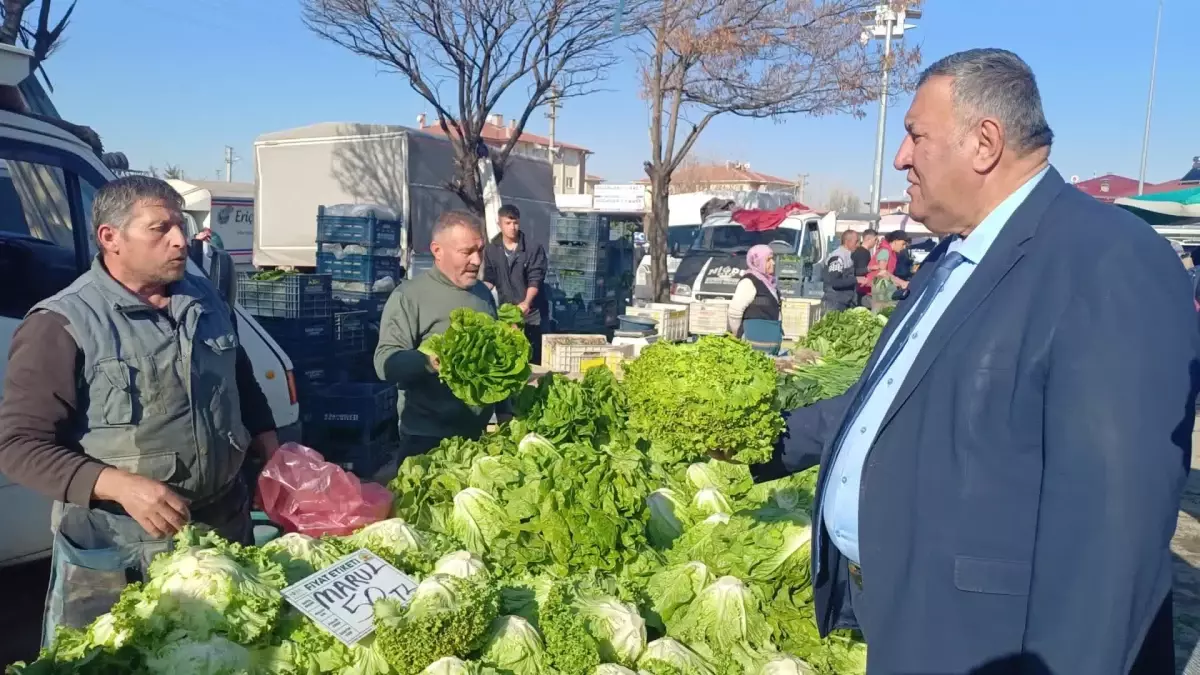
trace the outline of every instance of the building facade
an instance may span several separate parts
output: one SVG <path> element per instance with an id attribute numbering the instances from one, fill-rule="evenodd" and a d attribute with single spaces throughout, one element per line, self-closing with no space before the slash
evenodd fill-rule
<path id="1" fill-rule="evenodd" d="M 511 151 L 518 155 L 545 160 L 551 162 L 555 194 L 590 194 L 589 185 L 593 186 L 602 179 L 588 176 L 586 171 L 587 157 L 593 152 L 583 147 L 554 140 L 524 130 Z M 481 133 L 484 142 L 493 147 L 502 147 L 516 132 L 516 120 L 505 121 L 503 115 L 493 114 L 485 124 Z M 418 128 L 430 134 L 445 135 L 439 124 L 427 124 L 426 116 L 422 113 L 418 118 Z M 551 160 L 551 145 L 556 149 Z M 594 182 L 589 182 L 589 178 L 595 178 Z"/>

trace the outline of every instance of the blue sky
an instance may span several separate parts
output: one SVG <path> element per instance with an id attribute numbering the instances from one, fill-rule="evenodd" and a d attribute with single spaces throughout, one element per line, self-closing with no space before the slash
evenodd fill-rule
<path id="1" fill-rule="evenodd" d="M 108 149 L 126 152 L 135 168 L 180 164 L 192 178 L 213 178 L 223 166 L 223 146 L 232 145 L 242 160 L 234 166 L 234 180 L 252 180 L 252 142 L 260 134 L 323 121 L 351 121 L 414 125 L 417 114 L 430 111 L 401 77 L 380 72 L 375 64 L 314 37 L 299 21 L 298 0 L 80 0 L 64 46 L 46 63 L 63 116 L 98 130 Z M 953 51 L 980 46 L 1004 47 L 1023 55 L 1038 75 L 1048 118 L 1057 135 L 1052 160 L 1064 174 L 1088 177 L 1109 172 L 1137 177 L 1154 31 L 1156 0 L 926 0 L 924 17 L 906 39 L 921 44 L 926 64 Z M 868 196 L 878 107 L 870 106 L 865 117 L 788 118 L 782 122 L 720 119 L 706 130 L 697 147 L 701 157 L 747 161 L 756 170 L 785 177 L 809 174 L 810 196 L 816 202 L 835 185 Z M 1178 179 L 1200 151 L 1196 69 L 1200 64 L 1189 0 L 1167 0 L 1162 32 L 1147 181 Z M 630 57 L 608 77 L 607 91 L 571 101 L 559 112 L 558 138 L 596 150 L 587 170 L 615 183 L 642 177 L 641 163 L 649 154 L 646 103 L 637 96 L 636 66 Z M 904 177 L 889 167 L 901 137 L 906 96 L 889 109 L 883 195 L 900 195 Z M 546 120 L 539 115 L 531 120 L 528 130 L 545 134 Z M 507 117 L 520 111 L 514 108 L 495 110 Z"/>

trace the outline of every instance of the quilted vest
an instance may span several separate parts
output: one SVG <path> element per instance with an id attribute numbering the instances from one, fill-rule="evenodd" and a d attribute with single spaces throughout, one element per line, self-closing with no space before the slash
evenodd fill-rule
<path id="1" fill-rule="evenodd" d="M 65 290 L 36 305 L 30 312 L 51 311 L 66 317 L 69 331 L 83 354 L 78 400 L 83 419 L 76 431 L 78 443 L 87 454 L 114 467 L 164 482 L 192 501 L 193 509 L 223 492 L 237 476 L 251 438 L 242 423 L 236 379 L 237 337 L 228 306 L 206 279 L 189 274 L 172 286 L 169 306 L 162 311 L 146 304 L 114 280 L 97 259 L 90 269 Z"/>

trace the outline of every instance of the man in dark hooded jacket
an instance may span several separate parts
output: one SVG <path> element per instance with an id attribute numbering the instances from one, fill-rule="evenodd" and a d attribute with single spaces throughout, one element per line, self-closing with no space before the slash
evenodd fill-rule
<path id="1" fill-rule="evenodd" d="M 530 342 L 532 350 L 531 358 L 534 363 L 541 364 L 541 322 L 546 313 L 547 305 L 541 287 L 547 268 L 547 258 L 544 248 L 540 244 L 527 245 L 520 227 L 520 212 L 516 206 L 504 205 L 498 211 L 500 232 L 485 248 L 482 279 L 487 285 L 495 290 L 500 304 L 508 303 L 518 306 L 525 314 L 525 333 Z"/>

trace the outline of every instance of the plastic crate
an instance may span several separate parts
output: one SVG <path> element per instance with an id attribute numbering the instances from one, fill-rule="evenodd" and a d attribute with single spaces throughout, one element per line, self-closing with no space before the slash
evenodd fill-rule
<path id="1" fill-rule="evenodd" d="M 380 383 L 374 367 L 374 350 L 373 346 L 368 345 L 368 349 L 357 354 L 339 355 L 337 360 L 338 372 L 338 381 L 345 383 Z"/>
<path id="2" fill-rule="evenodd" d="M 605 243 L 609 241 L 609 221 L 606 216 L 592 215 L 565 215 L 553 217 L 551 225 L 551 241 L 566 242 L 597 243 Z"/>
<path id="3" fill-rule="evenodd" d="M 643 307 L 628 307 L 625 311 L 626 315 L 646 317 L 654 319 L 656 323 L 655 331 L 665 341 L 681 341 L 686 340 L 689 330 L 689 309 L 687 305 L 667 303 L 650 303 Z"/>
<path id="4" fill-rule="evenodd" d="M 578 372 L 581 360 L 589 354 L 594 354 L 609 346 L 607 336 L 600 334 L 549 334 L 542 337 L 542 365 L 553 371 L 567 373 Z"/>
<path id="5" fill-rule="evenodd" d="M 337 465 L 363 479 L 371 479 L 385 467 L 399 456 L 399 448 L 398 433 L 394 424 L 390 432 L 384 433 L 366 442 L 358 443 L 346 443 L 335 440 L 318 442 L 316 448 L 326 460 Z"/>
<path id="6" fill-rule="evenodd" d="M 367 336 L 370 319 L 367 311 L 352 311 L 350 312 L 338 312 L 333 315 L 333 341 L 334 351 L 337 355 L 361 353 L 367 350 Z"/>
<path id="7" fill-rule="evenodd" d="M 336 290 L 332 293 L 335 310 L 344 312 L 357 311 L 365 311 L 372 320 L 377 320 L 381 317 L 385 304 L 393 291 L 375 292 L 361 292 Z"/>
<path id="8" fill-rule="evenodd" d="M 337 378 L 337 370 L 331 362 L 330 354 L 319 357 L 293 358 L 293 375 L 302 407 L 305 400 L 314 392 L 335 382 Z"/>
<path id="9" fill-rule="evenodd" d="M 819 320 L 823 313 L 822 301 L 817 299 L 785 299 L 782 304 L 781 315 L 781 320 L 784 338 L 793 339 L 806 336 L 811 326 Z"/>
<path id="10" fill-rule="evenodd" d="M 728 311 L 729 303 L 725 301 L 714 301 L 710 300 L 691 304 L 689 311 L 689 332 L 698 335 L 721 334 L 728 332 Z"/>
<path id="11" fill-rule="evenodd" d="M 588 273 L 571 270 L 562 270 L 554 269 L 551 274 L 544 283 L 549 290 L 550 298 L 556 301 L 574 301 L 586 304 L 605 300 L 609 297 L 605 277 L 595 273 Z"/>
<path id="12" fill-rule="evenodd" d="M 321 391 L 309 396 L 308 403 L 310 414 L 306 417 L 308 422 L 330 429 L 343 429 L 360 431 L 373 430 L 385 423 L 394 424 L 397 417 L 397 390 L 393 384 L 379 382 L 375 383 L 340 383 L 330 385 Z"/>
<path id="13" fill-rule="evenodd" d="M 288 274 L 275 280 L 254 280 L 248 274 L 239 279 L 237 291 L 238 303 L 252 315 L 258 317 L 303 318 L 330 317 L 332 301 L 332 277 L 327 274 Z"/>
<path id="14" fill-rule="evenodd" d="M 334 324 L 332 318 L 295 318 L 259 317 L 257 321 L 280 347 L 294 360 L 305 360 L 327 358 L 334 343 Z"/>
<path id="15" fill-rule="evenodd" d="M 805 284 L 802 280 L 780 279 L 777 283 L 777 287 L 779 294 L 782 298 L 799 298 L 803 296 L 805 289 Z"/>
<path id="16" fill-rule="evenodd" d="M 776 256 L 776 276 L 780 279 L 802 279 L 804 263 L 799 256 Z"/>
<path id="17" fill-rule="evenodd" d="M 608 252 L 605 246 L 601 244 L 580 244 L 552 241 L 550 247 L 548 263 L 556 269 L 573 270 L 596 273 L 606 273 L 608 269 Z"/>
<path id="18" fill-rule="evenodd" d="M 434 267 L 434 260 L 432 254 L 421 254 L 413 253 L 411 256 L 410 265 L 408 271 L 408 278 L 415 278 L 424 272 Z"/>
<path id="19" fill-rule="evenodd" d="M 325 206 L 318 207 L 316 242 L 321 243 L 338 243 L 359 245 L 371 248 L 399 248 L 401 241 L 402 227 L 400 221 L 380 220 L 374 214 L 364 217 L 332 216 L 325 215 Z"/>
<path id="20" fill-rule="evenodd" d="M 385 256 L 362 254 L 344 254 L 340 259 L 331 252 L 317 252 L 317 266 L 318 272 L 331 274 L 332 281 L 362 285 L 358 292 L 370 292 L 375 282 L 385 278 L 390 278 L 398 284 L 401 280 L 402 266 L 399 259 L 390 255 Z"/>

